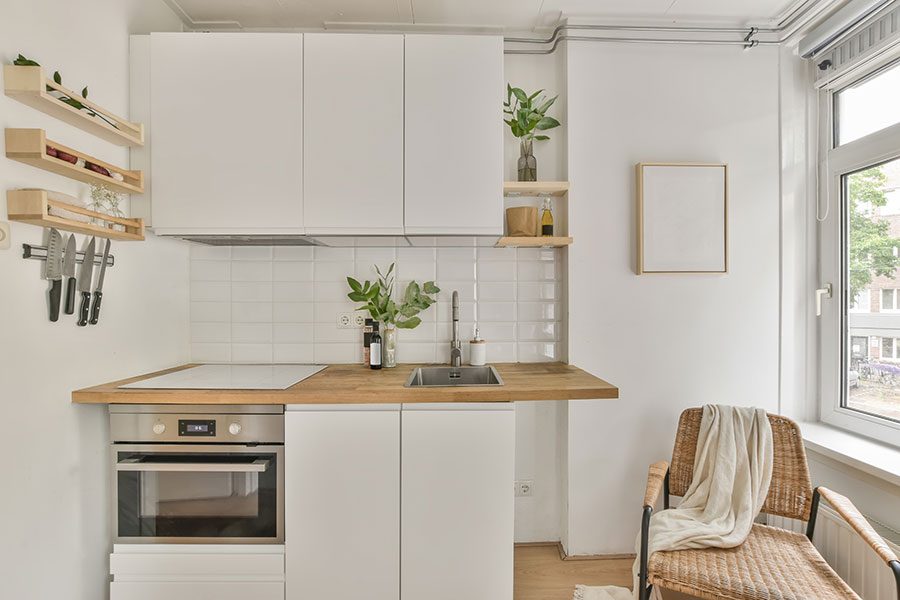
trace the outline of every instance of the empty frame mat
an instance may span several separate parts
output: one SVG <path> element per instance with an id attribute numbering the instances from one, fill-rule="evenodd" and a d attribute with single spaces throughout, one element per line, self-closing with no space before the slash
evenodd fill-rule
<path id="1" fill-rule="evenodd" d="M 638 273 L 727 273 L 727 166 L 722 164 L 639 163 L 637 167 L 638 225 Z"/>

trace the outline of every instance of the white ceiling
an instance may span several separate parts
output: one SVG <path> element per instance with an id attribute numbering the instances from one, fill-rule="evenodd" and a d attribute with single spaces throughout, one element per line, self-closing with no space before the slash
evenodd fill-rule
<path id="1" fill-rule="evenodd" d="M 321 28 L 327 23 L 356 23 L 492 27 L 512 31 L 527 31 L 539 27 L 555 24 L 561 15 L 635 21 L 700 21 L 742 24 L 766 22 L 778 16 L 793 4 L 794 0 L 164 0 L 193 28 L 265 28 Z"/>

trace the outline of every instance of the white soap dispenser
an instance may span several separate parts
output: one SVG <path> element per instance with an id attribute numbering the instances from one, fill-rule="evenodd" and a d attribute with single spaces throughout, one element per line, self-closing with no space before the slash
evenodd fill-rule
<path id="1" fill-rule="evenodd" d="M 474 338 L 470 342 L 470 350 L 469 354 L 470 358 L 470 365 L 475 366 L 484 366 L 486 363 L 486 341 L 480 338 L 479 330 L 477 326 L 475 328 Z"/>

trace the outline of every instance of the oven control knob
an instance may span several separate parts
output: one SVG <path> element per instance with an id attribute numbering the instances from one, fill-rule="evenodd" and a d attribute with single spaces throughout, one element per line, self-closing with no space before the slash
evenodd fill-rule
<path id="1" fill-rule="evenodd" d="M 161 423 L 158 423 L 154 424 L 152 429 L 155 434 L 159 435 L 163 434 L 166 430 L 166 428 L 165 424 Z"/>
<path id="2" fill-rule="evenodd" d="M 229 432 L 233 435 L 237 435 L 241 432 L 242 428 L 242 426 L 238 423 L 231 423 L 229 426 Z"/>

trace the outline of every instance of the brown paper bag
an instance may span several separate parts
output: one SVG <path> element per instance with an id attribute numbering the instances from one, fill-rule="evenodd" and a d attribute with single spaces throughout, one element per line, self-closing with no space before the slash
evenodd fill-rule
<path id="1" fill-rule="evenodd" d="M 507 231 L 507 235 L 511 237 L 532 237 L 536 236 L 538 228 L 538 209 L 535 207 L 515 207 L 506 209 Z"/>

